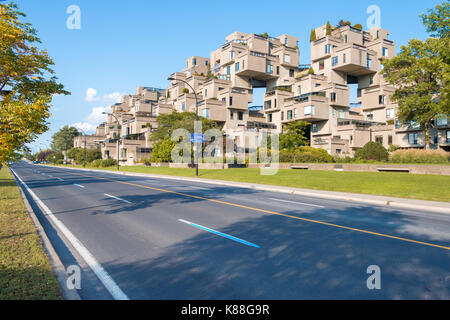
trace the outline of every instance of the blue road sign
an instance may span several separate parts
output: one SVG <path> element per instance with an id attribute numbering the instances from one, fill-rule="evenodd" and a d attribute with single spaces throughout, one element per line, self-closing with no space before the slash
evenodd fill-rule
<path id="1" fill-rule="evenodd" d="M 204 141 L 204 135 L 201 133 L 192 133 L 191 136 L 191 143 L 203 143 Z"/>

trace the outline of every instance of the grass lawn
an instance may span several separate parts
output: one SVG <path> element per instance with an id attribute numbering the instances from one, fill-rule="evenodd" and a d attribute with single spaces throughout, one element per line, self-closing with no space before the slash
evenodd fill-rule
<path id="1" fill-rule="evenodd" d="M 0 300 L 30 300 L 53 299 L 62 299 L 61 290 L 60 286 L 53 271 L 49 258 L 43 247 L 41 240 L 29 215 L 26 209 L 14 179 L 8 168 L 4 167 L 0 171 Z"/>
<path id="2" fill-rule="evenodd" d="M 285 169 L 280 169 L 276 175 L 268 176 L 260 175 L 260 169 L 242 169 L 210 170 L 201 169 L 198 173 L 200 178 L 225 180 L 294 187 L 312 189 L 379 195 L 426 200 L 450 202 L 450 176 L 428 175 L 384 172 L 348 172 L 326 171 L 309 171 Z M 119 168 L 123 171 L 194 177 L 196 169 L 191 169 L 160 167 L 129 166 Z M 115 171 L 116 167 L 102 169 Z"/>

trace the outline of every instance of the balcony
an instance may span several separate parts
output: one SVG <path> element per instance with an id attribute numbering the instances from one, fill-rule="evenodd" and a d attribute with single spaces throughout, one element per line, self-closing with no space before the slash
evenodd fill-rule
<path id="1" fill-rule="evenodd" d="M 241 63 L 241 69 L 235 73 L 239 76 L 242 76 L 255 79 L 256 80 L 265 81 L 278 78 L 273 71 L 278 64 L 278 56 L 276 56 L 260 52 L 254 51 L 249 51 L 249 53 L 239 58 L 239 61 L 243 61 L 245 63 Z"/>
<path id="2" fill-rule="evenodd" d="M 335 50 L 332 56 L 332 69 L 336 71 L 341 71 L 353 76 L 360 76 L 372 74 L 378 72 L 379 68 L 379 62 L 374 51 L 365 49 L 365 47 L 353 44 L 351 44 Z"/>

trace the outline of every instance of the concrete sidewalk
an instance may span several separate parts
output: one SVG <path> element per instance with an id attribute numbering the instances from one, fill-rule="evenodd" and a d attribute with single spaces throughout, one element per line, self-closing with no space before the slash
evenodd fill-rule
<path id="1" fill-rule="evenodd" d="M 50 167 L 74 170 L 78 170 L 91 172 L 108 173 L 119 175 L 154 178 L 169 179 L 183 181 L 212 184 L 267 191 L 278 192 L 329 199 L 349 201 L 382 206 L 387 206 L 414 210 L 427 211 L 450 214 L 450 202 L 443 202 L 420 200 L 383 196 L 370 195 L 331 191 L 317 190 L 289 187 L 260 184 L 229 181 L 189 177 L 154 174 L 144 173 L 122 172 L 103 170 L 63 167 L 56 167 L 48 165 L 42 165 Z"/>

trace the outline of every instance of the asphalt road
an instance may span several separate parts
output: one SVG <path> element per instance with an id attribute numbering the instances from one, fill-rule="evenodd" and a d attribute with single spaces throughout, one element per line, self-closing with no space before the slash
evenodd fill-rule
<path id="1" fill-rule="evenodd" d="M 65 267 L 79 265 L 82 271 L 80 295 L 83 299 L 112 299 L 118 297 L 116 289 L 128 299 L 450 299 L 450 215 L 380 207 L 359 203 L 315 198 L 288 194 L 165 179 L 120 176 L 105 172 L 98 173 L 38 166 L 21 162 L 12 166 L 13 170 L 48 209 L 44 209 L 27 193 L 28 197 Z M 371 275 L 366 269 L 374 264 L 380 268 L 381 289 L 368 289 L 367 280 Z M 89 252 L 103 272 L 100 277 L 93 270 L 78 246 Z M 61 231 L 61 224 L 78 240 L 77 245 Z M 52 220 L 46 210 L 59 221 L 59 225 Z"/>

